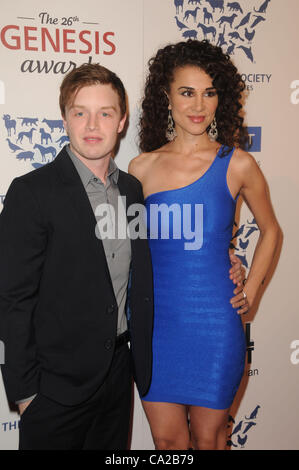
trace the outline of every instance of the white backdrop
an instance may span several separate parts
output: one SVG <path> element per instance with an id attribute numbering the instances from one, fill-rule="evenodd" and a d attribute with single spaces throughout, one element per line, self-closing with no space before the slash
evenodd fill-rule
<path id="1" fill-rule="evenodd" d="M 0 38 L 1 69 L 0 74 L 0 211 L 8 187 L 12 179 L 52 160 L 61 147 L 64 133 L 59 127 L 60 114 L 58 104 L 59 85 L 65 73 L 74 66 L 88 61 L 99 62 L 118 73 L 123 80 L 130 99 L 130 124 L 125 138 L 121 143 L 116 162 L 121 169 L 126 170 L 131 159 L 138 154 L 136 126 L 148 60 L 159 47 L 188 37 L 207 38 L 231 54 L 247 84 L 246 120 L 253 142 L 251 152 L 259 163 L 269 183 L 273 205 L 284 235 L 279 262 L 274 259 L 272 281 L 266 283 L 264 295 L 252 313 L 243 321 L 248 341 L 248 360 L 243 382 L 232 409 L 230 427 L 232 449 L 299 449 L 297 401 L 299 389 L 299 324 L 296 297 L 297 291 L 298 241 L 298 212 L 295 205 L 299 195 L 298 130 L 299 90 L 299 32 L 298 28 L 299 6 L 298 0 L 240 0 L 236 2 L 221 0 L 88 0 L 83 3 L 71 1 L 12 0 L 1 5 Z M 235 242 L 236 252 L 249 268 L 258 232 L 253 216 L 243 204 L 238 209 Z M 3 387 L 0 382 L 0 449 L 16 449 L 18 444 L 18 414 L 10 410 Z M 136 392 L 131 449 L 154 449 L 150 431 Z M 0 343 L 0 362 L 4 358 Z M 194 12 L 197 7 L 195 21 L 190 11 Z"/>

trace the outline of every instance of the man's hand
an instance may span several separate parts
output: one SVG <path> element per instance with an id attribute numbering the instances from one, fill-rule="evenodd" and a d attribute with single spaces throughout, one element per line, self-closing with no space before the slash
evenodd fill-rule
<path id="1" fill-rule="evenodd" d="M 231 253 L 229 254 L 232 266 L 229 271 L 230 277 L 235 284 L 244 286 L 243 285 L 243 281 L 245 278 L 245 268 L 243 267 L 241 262 L 239 258 L 235 255 Z"/>
<path id="2" fill-rule="evenodd" d="M 32 401 L 33 400 L 31 400 L 18 404 L 20 415 L 21 416 L 25 410 L 29 405 Z"/>
<path id="3" fill-rule="evenodd" d="M 244 297 L 243 290 L 243 286 L 244 288 L 243 282 L 245 279 L 245 269 L 242 264 L 239 258 L 235 254 L 230 253 L 230 259 L 233 267 L 229 270 L 230 278 L 238 286 L 234 290 L 235 296 L 231 298 L 230 303 L 231 301 L 232 307 L 240 310 L 236 310 L 238 314 L 244 314 L 248 312 L 249 308 L 247 297 Z"/>

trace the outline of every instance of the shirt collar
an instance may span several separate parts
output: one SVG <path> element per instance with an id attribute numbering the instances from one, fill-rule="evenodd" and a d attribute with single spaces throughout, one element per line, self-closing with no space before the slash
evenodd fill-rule
<path id="1" fill-rule="evenodd" d="M 86 188 L 89 182 L 97 176 L 71 151 L 69 144 L 66 147 L 67 152 L 71 159 L 78 173 L 85 188 Z M 112 180 L 115 185 L 118 182 L 119 170 L 114 160 L 111 157 L 109 161 L 108 172 L 107 177 Z"/>

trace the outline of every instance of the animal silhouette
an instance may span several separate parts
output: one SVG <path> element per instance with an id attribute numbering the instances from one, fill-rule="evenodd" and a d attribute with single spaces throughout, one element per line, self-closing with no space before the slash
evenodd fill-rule
<path id="1" fill-rule="evenodd" d="M 188 29 L 188 27 L 178 20 L 177 16 L 173 17 L 176 19 L 176 23 L 180 31 L 185 28 L 186 29 Z"/>
<path id="2" fill-rule="evenodd" d="M 176 13 L 179 14 L 179 9 L 181 6 L 181 11 L 183 11 L 183 8 L 184 0 L 174 0 L 174 4 L 176 8 Z"/>
<path id="3" fill-rule="evenodd" d="M 245 236 L 245 238 L 247 238 L 255 231 L 259 230 L 258 227 L 251 227 L 248 231 Z"/>
<path id="4" fill-rule="evenodd" d="M 12 152 L 14 153 L 18 150 L 23 150 L 22 148 L 18 146 L 13 143 L 7 138 L 6 140 L 8 141 L 8 145 Z"/>
<path id="5" fill-rule="evenodd" d="M 209 3 L 211 8 L 213 8 L 213 12 L 214 14 L 216 7 L 218 10 L 219 8 L 221 13 L 224 12 L 224 0 L 206 0 L 207 3 Z"/>
<path id="6" fill-rule="evenodd" d="M 194 22 L 196 21 L 197 11 L 201 9 L 198 7 L 196 7 L 195 10 L 186 10 L 185 13 L 183 20 L 184 22 L 184 20 L 188 21 L 189 17 L 189 16 L 193 16 Z"/>
<path id="7" fill-rule="evenodd" d="M 232 41 L 230 40 L 231 45 L 227 48 L 227 54 L 231 55 L 234 54 L 235 45 L 237 45 Z"/>
<path id="8" fill-rule="evenodd" d="M 231 440 L 228 440 L 227 442 L 227 446 L 230 447 L 232 446 L 237 448 L 238 446 L 234 444 Z"/>
<path id="9" fill-rule="evenodd" d="M 245 268 L 248 268 L 248 264 L 247 259 L 245 254 L 244 256 L 242 255 L 237 254 L 236 256 L 239 258 L 242 264 Z"/>
<path id="10" fill-rule="evenodd" d="M 63 132 L 64 130 L 63 121 L 61 120 L 51 120 L 43 119 L 42 123 L 43 122 L 44 122 L 50 127 L 51 131 L 52 134 L 54 130 L 55 129 L 57 128 L 61 131 L 59 132 Z"/>
<path id="11" fill-rule="evenodd" d="M 25 152 L 19 152 L 21 153 L 17 154 L 17 157 L 15 157 L 19 160 L 24 160 L 24 161 L 28 159 L 31 161 L 34 160 L 34 152 L 28 151 L 23 151 Z"/>
<path id="12" fill-rule="evenodd" d="M 257 415 L 258 411 L 260 407 L 258 404 L 256 407 L 250 415 L 250 416 L 248 419 L 245 415 L 245 419 L 248 420 L 255 419 Z"/>
<path id="13" fill-rule="evenodd" d="M 235 13 L 230 16 L 231 17 L 226 16 L 222 16 L 218 21 L 217 19 L 217 24 L 218 22 L 221 27 L 223 23 L 228 23 L 232 29 L 232 24 L 234 20 L 237 16 Z"/>
<path id="14" fill-rule="evenodd" d="M 249 12 L 241 21 L 239 25 L 234 28 L 237 29 L 242 26 L 243 26 L 249 22 L 250 20 L 251 12 Z"/>
<path id="15" fill-rule="evenodd" d="M 228 1 L 227 6 L 229 9 L 229 11 L 240 11 L 243 15 L 243 11 L 239 3 L 238 2 L 234 2 L 230 3 Z"/>
<path id="16" fill-rule="evenodd" d="M 246 250 L 248 246 L 249 242 L 249 238 L 247 241 L 243 242 L 241 238 L 239 241 L 240 248 L 244 250 Z"/>
<path id="17" fill-rule="evenodd" d="M 41 127 L 39 131 L 41 134 L 41 143 L 42 145 L 44 140 L 46 141 L 46 145 L 48 145 L 48 141 L 49 139 L 52 143 L 52 139 L 50 134 L 45 132 L 46 131 L 42 128 Z"/>
<path id="18" fill-rule="evenodd" d="M 235 434 L 237 433 L 241 430 L 243 421 L 241 420 L 237 426 L 235 427 L 233 431 L 228 437 L 230 437 Z"/>
<path id="19" fill-rule="evenodd" d="M 254 60 L 252 52 L 251 47 L 249 48 L 242 46 L 237 46 L 238 49 L 242 49 L 251 62 L 254 62 Z"/>
<path id="20" fill-rule="evenodd" d="M 7 130 L 8 136 L 9 138 L 11 135 L 11 131 L 13 128 L 14 132 L 15 135 L 16 131 L 16 120 L 12 120 L 10 115 L 6 114 L 2 116 L 5 123 L 5 126 Z"/>
<path id="21" fill-rule="evenodd" d="M 21 126 L 26 125 L 26 126 L 31 125 L 37 126 L 38 118 L 32 118 L 20 117 L 16 118 L 18 119 L 22 119 L 22 121 Z"/>
<path id="22" fill-rule="evenodd" d="M 62 136 L 55 142 L 58 143 L 59 143 L 60 149 L 64 143 L 69 142 L 69 137 L 67 136 Z"/>
<path id="23" fill-rule="evenodd" d="M 241 448 L 244 448 L 245 442 L 246 444 L 247 438 L 248 436 L 246 435 L 242 438 L 239 434 L 237 438 L 239 444 L 241 445 Z"/>
<path id="24" fill-rule="evenodd" d="M 213 21 L 213 17 L 212 13 L 208 12 L 207 8 L 205 8 L 207 7 L 203 8 L 204 16 L 204 24 L 205 24 L 207 19 L 209 25 L 211 19 L 212 23 Z"/>
<path id="25" fill-rule="evenodd" d="M 33 148 L 35 149 L 36 148 L 39 150 L 42 156 L 42 162 L 46 161 L 46 156 L 47 154 L 51 154 L 52 156 L 52 160 L 55 158 L 56 154 L 56 149 L 53 147 L 43 147 L 42 145 L 36 144 L 35 144 Z"/>
<path id="26" fill-rule="evenodd" d="M 27 132 L 21 132 L 18 134 L 17 141 L 15 142 L 19 143 L 18 142 L 22 143 L 24 137 L 28 138 L 29 141 L 32 145 L 32 139 L 33 133 L 36 129 L 35 128 L 31 128 L 31 130 Z"/>
<path id="27" fill-rule="evenodd" d="M 182 34 L 184 38 L 193 39 L 197 39 L 197 34 L 198 34 L 196 30 L 186 30 L 188 31 L 184 31 Z"/>
<path id="28" fill-rule="evenodd" d="M 260 13 L 266 13 L 267 8 L 270 1 L 271 0 L 265 0 L 264 2 L 259 9 L 260 10 L 256 10 L 254 7 L 254 11 Z"/>
<path id="29" fill-rule="evenodd" d="M 246 434 L 249 430 L 251 427 L 256 426 L 256 423 L 252 422 L 245 423 L 247 424 L 247 425 L 244 431 L 243 430 L 243 434 Z"/>
<path id="30" fill-rule="evenodd" d="M 245 27 L 245 38 L 247 39 L 248 43 L 252 43 L 251 42 L 255 35 L 255 30 L 254 30 L 251 32 L 248 31 L 247 27 Z"/>
<path id="31" fill-rule="evenodd" d="M 220 47 L 222 47 L 222 46 L 227 44 L 227 41 L 226 43 L 224 35 L 225 33 L 225 25 L 224 28 L 223 32 L 219 34 L 218 38 L 217 43 L 216 45 Z"/>
<path id="32" fill-rule="evenodd" d="M 232 238 L 232 239 L 236 238 L 243 233 L 245 226 L 245 224 L 242 224 L 244 225 L 240 225 L 242 226 L 240 227 Z"/>
<path id="33" fill-rule="evenodd" d="M 244 42 L 244 41 L 243 37 L 242 39 L 238 32 L 234 32 L 236 31 L 230 33 L 227 35 L 233 39 L 237 39 L 243 42 Z"/>
<path id="34" fill-rule="evenodd" d="M 214 39 L 215 39 L 217 32 L 215 27 L 213 26 L 207 26 L 203 24 L 199 23 L 197 25 L 198 29 L 200 27 L 202 29 L 204 36 L 205 40 L 206 39 L 208 34 L 212 34 L 213 38 Z"/>
<path id="35" fill-rule="evenodd" d="M 265 18 L 261 17 L 263 16 L 254 15 L 252 16 L 256 17 L 256 21 L 255 19 L 251 26 L 251 28 L 255 27 L 258 24 L 263 21 L 265 21 Z"/>

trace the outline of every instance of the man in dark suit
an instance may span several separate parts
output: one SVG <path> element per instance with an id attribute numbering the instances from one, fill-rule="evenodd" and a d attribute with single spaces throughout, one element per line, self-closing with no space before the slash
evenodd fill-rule
<path id="1" fill-rule="evenodd" d="M 99 65 L 85 64 L 69 73 L 62 82 L 60 93 L 60 105 L 65 127 L 70 140 L 52 163 L 14 180 L 7 193 L 3 210 L 0 217 L 0 339 L 5 343 L 5 362 L 2 372 L 8 399 L 18 403 L 20 411 L 20 449 L 125 449 L 128 441 L 132 384 L 131 371 L 141 395 L 146 394 L 151 378 L 151 345 L 153 306 L 151 261 L 147 241 L 141 237 L 130 239 L 127 228 L 131 220 L 120 216 L 132 204 L 143 204 L 142 188 L 138 180 L 118 169 L 112 157 L 118 138 L 124 127 L 126 119 L 126 100 L 123 84 L 115 74 Z M 96 219 L 101 207 L 106 209 L 106 218 Z M 117 235 L 106 237 L 107 223 L 110 228 Z"/>

